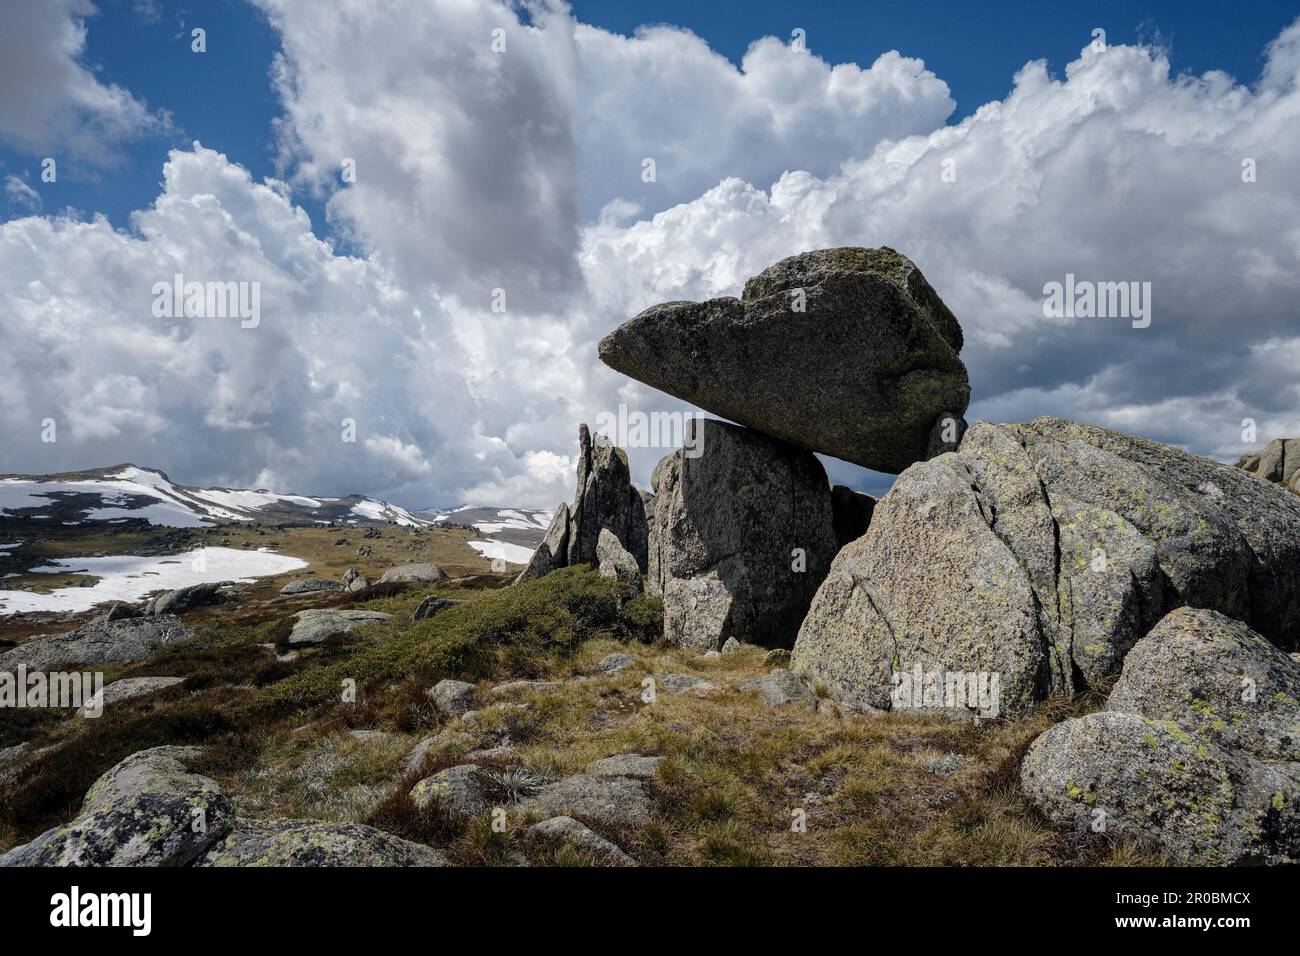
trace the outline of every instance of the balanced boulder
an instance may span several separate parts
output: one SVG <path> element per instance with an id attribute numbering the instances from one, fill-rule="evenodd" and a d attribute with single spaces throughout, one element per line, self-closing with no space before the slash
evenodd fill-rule
<path id="1" fill-rule="evenodd" d="M 660 464 L 648 578 L 650 591 L 664 598 L 664 636 L 675 645 L 716 650 L 730 637 L 766 646 L 790 646 L 813 597 L 837 551 L 829 485 L 824 468 L 813 454 L 750 430 L 711 419 L 694 419 L 686 426 L 692 433 L 686 445 L 699 453 L 691 456 L 679 449 Z"/>
<path id="2" fill-rule="evenodd" d="M 915 669 L 998 681 L 1001 710 L 1024 711 L 1049 694 L 1102 684 L 1118 672 L 1128 651 L 1167 611 L 1182 605 L 1211 608 L 1248 623 L 1278 645 L 1291 646 L 1300 638 L 1300 503 L 1238 470 L 1155 442 L 1073 422 L 1044 417 L 1026 425 L 973 425 L 957 453 L 914 465 L 901 475 L 874 511 L 868 532 L 841 551 L 802 624 L 791 667 L 850 706 L 889 708 L 898 675 Z"/>
<path id="3" fill-rule="evenodd" d="M 725 297 L 700 303 L 679 301 L 654 306 L 625 323 L 599 343 L 600 358 L 610 367 L 711 412 L 798 446 L 894 474 L 927 456 L 936 422 L 944 413 L 960 417 L 969 402 L 968 374 L 958 355 L 963 343 L 960 325 L 913 262 L 891 249 L 837 248 L 805 253 L 779 261 L 746 283 L 741 298 Z"/>

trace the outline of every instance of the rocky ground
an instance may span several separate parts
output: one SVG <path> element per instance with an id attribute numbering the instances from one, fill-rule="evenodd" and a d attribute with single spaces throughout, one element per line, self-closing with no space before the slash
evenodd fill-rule
<path id="1" fill-rule="evenodd" d="M 365 596 L 354 605 L 389 617 L 315 645 L 275 644 L 288 610 L 213 607 L 180 616 L 191 637 L 136 660 L 104 665 L 113 684 L 148 676 L 181 680 L 107 705 L 97 721 L 37 710 L 4 724 L 0 847 L 19 846 L 3 862 L 237 865 L 259 862 L 321 864 L 806 864 L 1141 863 L 1159 859 L 1130 842 L 1056 828 L 1018 793 L 1015 768 L 1031 740 L 1064 712 L 1058 703 L 1029 718 L 979 724 L 942 714 L 852 714 L 791 678 L 778 651 L 734 643 L 720 654 L 658 644 L 659 603 L 587 568 L 571 568 L 513 588 L 406 587 L 398 595 Z M 419 621 L 410 617 L 431 592 L 461 602 Z M 208 833 L 195 840 L 188 825 L 198 806 Z M 342 680 L 357 680 L 356 702 L 339 700 Z M 146 812 L 152 823 L 143 840 L 137 822 Z"/>

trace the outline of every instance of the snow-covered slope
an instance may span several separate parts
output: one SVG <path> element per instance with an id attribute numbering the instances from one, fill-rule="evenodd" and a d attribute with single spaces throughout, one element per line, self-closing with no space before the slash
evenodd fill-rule
<path id="1" fill-rule="evenodd" d="M 260 490 L 200 489 L 173 483 L 164 472 L 123 464 L 113 468 L 48 476 L 0 476 L 0 518 L 45 521 L 70 525 L 99 521 L 112 522 L 143 518 L 153 525 L 176 527 L 202 527 L 221 523 L 250 521 L 376 524 L 394 523 L 412 527 L 432 525 L 434 521 L 378 499 L 359 496 L 340 498 L 315 498 Z"/>
<path id="2" fill-rule="evenodd" d="M 470 505 L 463 505 L 456 508 L 444 511 L 425 511 L 415 513 L 437 524 L 452 524 L 473 527 L 478 531 L 499 541 L 526 547 L 530 552 L 540 544 L 553 516 L 555 511 L 524 509 L 499 508 Z M 512 551 L 511 556 L 501 554 L 507 561 L 518 560 L 520 554 Z M 487 557 L 499 556 L 484 552 Z"/>

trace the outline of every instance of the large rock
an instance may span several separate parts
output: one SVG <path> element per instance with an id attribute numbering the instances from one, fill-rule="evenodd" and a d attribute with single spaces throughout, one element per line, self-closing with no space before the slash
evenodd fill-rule
<path id="1" fill-rule="evenodd" d="M 967 371 L 958 356 L 963 338 L 957 321 L 912 262 L 892 249 L 839 248 L 815 251 L 783 259 L 746 283 L 742 297 L 660 304 L 642 312 L 599 342 L 599 356 L 610 367 L 716 414 L 797 445 L 883 471 L 898 472 L 926 456 L 935 420 L 945 412 L 960 415 L 969 403 Z"/>
<path id="2" fill-rule="evenodd" d="M 164 593 L 149 602 L 146 613 L 153 615 L 179 614 L 192 609 L 217 603 L 223 599 L 219 589 L 224 585 L 217 583 L 200 583 Z"/>
<path id="3" fill-rule="evenodd" d="M 1184 605 L 1211 608 L 1251 624 L 1276 644 L 1292 647 L 1300 637 L 1300 502 L 1240 471 L 1155 442 L 1068 421 L 1044 417 L 1026 425 L 974 424 L 963 439 L 960 451 L 909 467 L 876 507 L 866 535 L 842 549 L 804 620 L 792 659 L 792 668 L 847 704 L 889 708 L 896 675 L 920 668 L 999 682 L 1001 710 L 1022 711 L 1047 695 L 1104 683 L 1117 673 L 1129 649 L 1169 610 Z"/>
<path id="4" fill-rule="evenodd" d="M 391 615 L 383 612 L 326 608 L 322 609 L 307 609 L 294 615 L 295 621 L 288 639 L 288 644 L 319 644 L 331 638 L 350 634 L 363 625 L 390 621 Z"/>
<path id="5" fill-rule="evenodd" d="M 591 435 L 586 423 L 579 427 L 580 448 L 575 498 L 572 506 L 561 505 L 554 516 L 543 541 L 518 579 L 522 581 L 542 576 L 560 567 L 582 564 L 600 565 L 598 546 L 602 530 L 608 531 L 633 559 L 639 572 L 647 566 L 648 529 L 645 504 L 640 493 L 631 483 L 627 455 L 602 434 Z"/>
<path id="6" fill-rule="evenodd" d="M 649 590 L 664 597 L 665 637 L 675 644 L 706 649 L 718 648 L 729 637 L 770 647 L 790 645 L 814 595 L 838 549 L 833 527 L 830 491 L 824 468 L 814 455 L 747 429 L 710 419 L 692 419 L 687 445 L 701 450 L 694 458 L 678 450 L 661 463 L 649 568 Z"/>
<path id="7" fill-rule="evenodd" d="M 25 643 L 0 654 L 0 670 L 11 671 L 22 663 L 30 670 L 55 670 L 67 664 L 97 665 L 140 660 L 164 649 L 180 645 L 194 638 L 195 632 L 174 616 L 110 618 L 105 615 L 87 622 L 73 631 L 59 635 L 35 637 Z"/>
<path id="8" fill-rule="evenodd" d="M 404 583 L 431 583 L 446 579 L 447 575 L 438 565 L 426 562 L 405 564 L 389 568 L 381 577 L 379 583 L 399 582 Z"/>
<path id="9" fill-rule="evenodd" d="M 198 749 L 166 746 L 138 752 L 126 758 L 101 776 L 87 792 L 80 813 L 71 823 L 53 828 L 30 843 L 0 855 L 0 866 L 176 866 L 191 863 L 230 830 L 234 812 L 214 781 L 188 771 L 183 762 L 199 755 Z"/>
<path id="10" fill-rule="evenodd" d="M 1261 759 L 1300 762 L 1300 665 L 1247 626 L 1214 611 L 1183 608 L 1171 612 L 1130 651 L 1108 701 L 1107 709 L 1172 723 L 1227 750 Z"/>
<path id="11" fill-rule="evenodd" d="M 1185 862 L 1221 865 L 1294 861 L 1300 854 L 1300 775 L 1295 764 L 1268 764 L 1241 757 L 1189 734 L 1172 722 L 1154 721 L 1138 715 L 1105 711 L 1062 722 L 1035 740 L 1022 765 L 1023 791 L 1057 824 L 1076 829 L 1138 838 Z"/>
<path id="12" fill-rule="evenodd" d="M 1300 853 L 1300 664 L 1244 625 L 1212 610 L 1180 608 L 1167 615 L 1130 651 L 1104 711 L 1056 725 L 1032 744 L 1022 766 L 1022 786 L 1026 794 L 1058 824 L 1096 829 L 1101 813 L 1106 830 L 1133 835 L 1184 861 L 1211 864 L 1296 861 Z"/>
<path id="13" fill-rule="evenodd" d="M 448 865 L 445 856 L 433 848 L 405 840 L 368 826 L 356 823 L 325 823 L 308 820 L 283 820 L 259 821 L 239 820 L 227 837 L 209 851 L 199 865 L 213 867 L 253 866 L 284 867 L 356 867 L 387 866 L 406 867 L 419 866 L 438 867 Z"/>

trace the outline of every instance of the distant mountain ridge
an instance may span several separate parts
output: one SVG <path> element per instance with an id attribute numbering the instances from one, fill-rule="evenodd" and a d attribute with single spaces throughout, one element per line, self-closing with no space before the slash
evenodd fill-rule
<path id="1" fill-rule="evenodd" d="M 0 475 L 0 520 L 53 521 L 68 525 L 95 522 L 117 523 L 140 518 L 154 525 L 173 527 L 200 527 L 247 521 L 372 525 L 395 524 L 412 527 L 429 526 L 438 523 L 383 500 L 359 495 L 340 498 L 315 497 L 266 491 L 220 488 L 206 489 L 178 484 L 160 470 L 126 464 L 105 468 L 41 476 Z"/>

